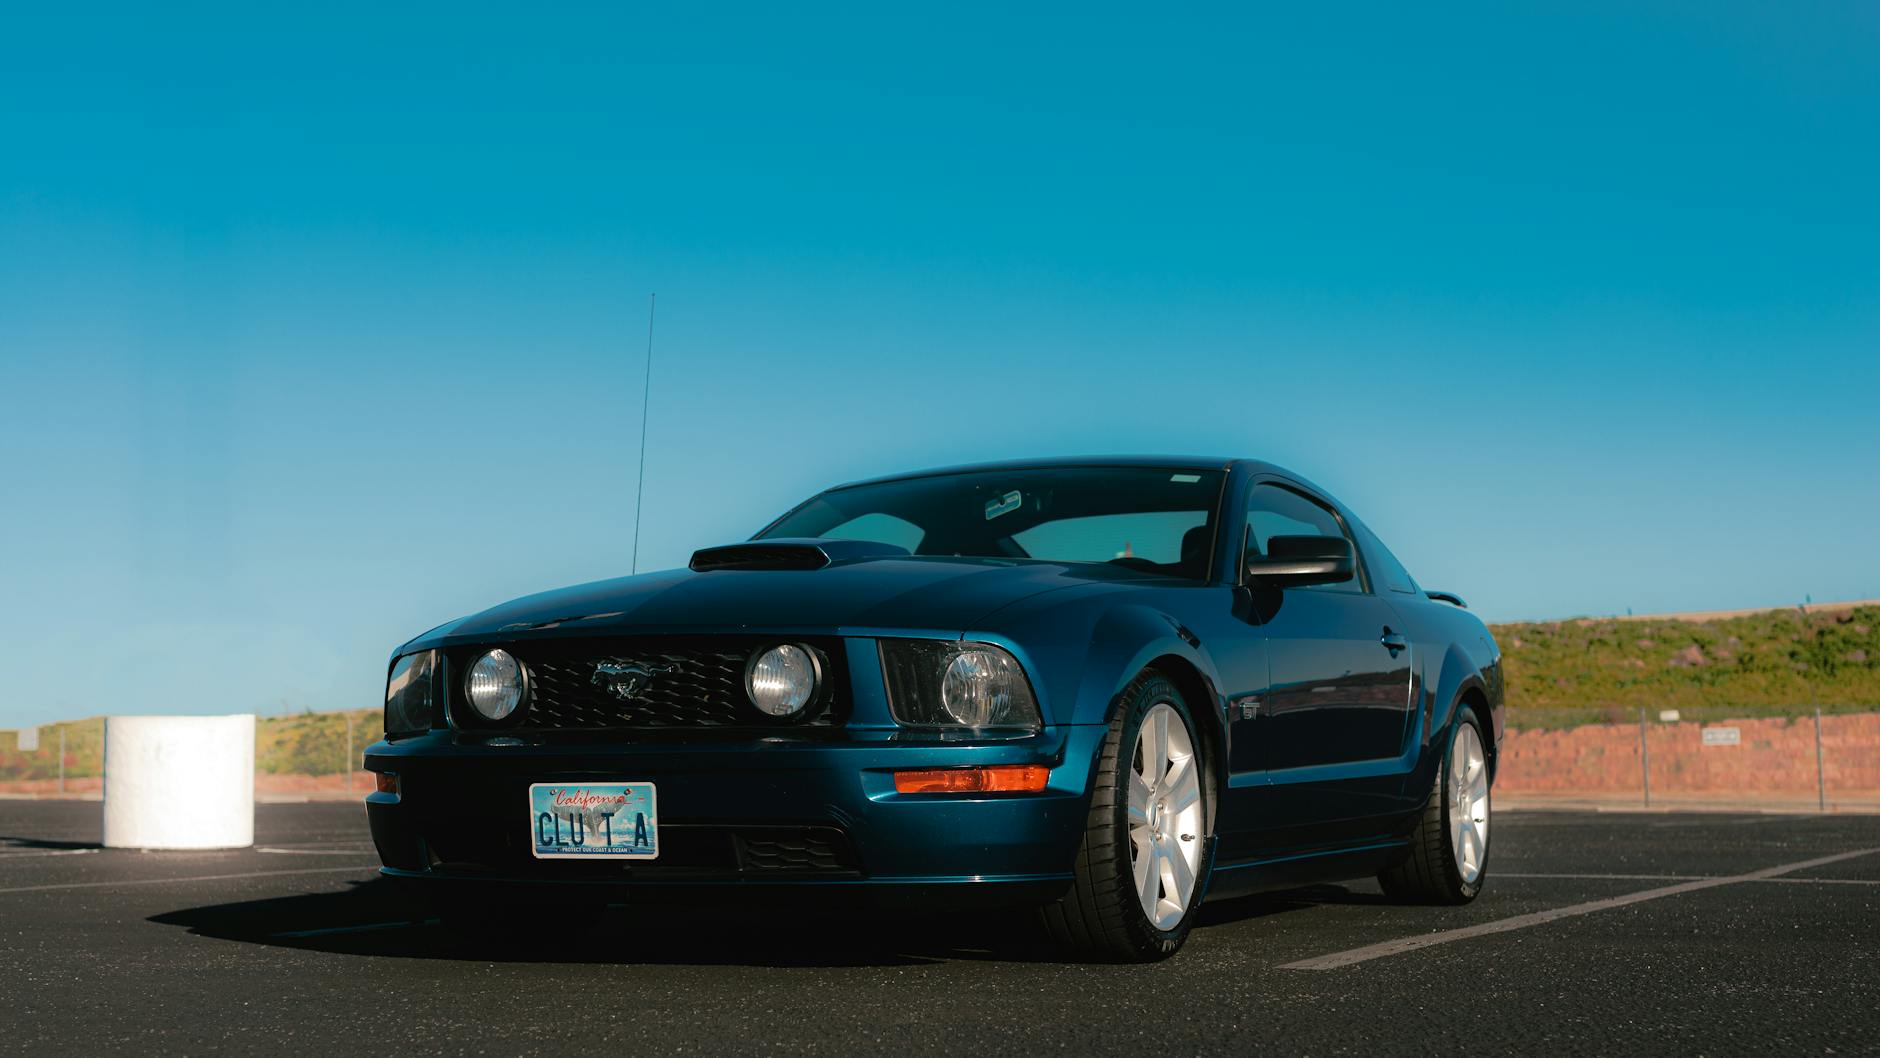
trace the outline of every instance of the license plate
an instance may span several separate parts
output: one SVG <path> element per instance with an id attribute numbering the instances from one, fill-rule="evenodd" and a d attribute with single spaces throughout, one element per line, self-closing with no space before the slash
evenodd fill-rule
<path id="1" fill-rule="evenodd" d="M 576 858 L 608 856 L 653 860 L 658 855 L 655 788 L 652 782 L 619 782 L 615 783 L 539 783 L 529 786 L 533 855 L 537 858 Z"/>

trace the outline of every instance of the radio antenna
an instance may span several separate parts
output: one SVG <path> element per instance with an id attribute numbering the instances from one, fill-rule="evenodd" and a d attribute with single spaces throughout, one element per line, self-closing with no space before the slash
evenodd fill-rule
<path id="1" fill-rule="evenodd" d="M 656 293 L 649 295 L 649 310 L 645 372 L 643 383 L 642 429 L 640 441 L 638 483 L 636 491 L 635 520 L 630 574 L 637 574 L 637 556 L 641 522 L 641 510 L 643 501 L 646 454 L 647 418 L 650 402 L 650 378 L 653 350 L 653 331 L 656 307 Z"/>

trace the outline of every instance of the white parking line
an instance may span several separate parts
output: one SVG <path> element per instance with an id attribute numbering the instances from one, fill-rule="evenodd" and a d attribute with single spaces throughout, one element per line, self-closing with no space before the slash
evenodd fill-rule
<path id="1" fill-rule="evenodd" d="M 1564 873 L 1532 873 L 1498 872 L 1491 876 L 1496 879 L 1616 880 L 1689 881 L 1723 878 L 1728 876 L 1701 876 L 1685 875 Z M 1870 879 L 1769 877 L 1745 880 L 1763 883 L 1796 884 L 1823 884 L 1880 885 L 1880 879 Z"/>
<path id="2" fill-rule="evenodd" d="M 1330 970 L 1392 955 L 1481 936 L 1512 931 L 1561 919 L 1726 885 L 1770 879 L 1776 876 L 1880 852 L 1872 847 L 1731 876 L 1698 879 L 1601 900 L 1592 901 L 1449 930 L 1397 939 L 1350 950 L 1284 964 L 1279 968 L 1299 970 Z"/>
<path id="3" fill-rule="evenodd" d="M 29 892 L 174 884 L 324 873 L 359 872 L 376 870 L 379 864 L 373 863 L 341 867 L 316 868 L 168 878 L 62 883 L 0 888 L 0 895 Z"/>
<path id="4" fill-rule="evenodd" d="M 0 862 L 11 859 L 17 859 L 56 856 L 85 855 L 100 852 L 100 848 L 79 848 L 73 849 L 26 851 L 6 851 L 0 852 Z"/>
<path id="5" fill-rule="evenodd" d="M 1546 873 L 1491 872 L 1491 879 L 1569 879 L 1592 880 L 1661 881 L 1678 881 L 1711 880 L 1722 876 L 1661 874 Z"/>
<path id="6" fill-rule="evenodd" d="M 363 850 L 357 849 L 327 849 L 305 848 L 257 847 L 255 852 L 267 854 L 307 855 L 339 855 L 356 856 L 361 855 Z"/>

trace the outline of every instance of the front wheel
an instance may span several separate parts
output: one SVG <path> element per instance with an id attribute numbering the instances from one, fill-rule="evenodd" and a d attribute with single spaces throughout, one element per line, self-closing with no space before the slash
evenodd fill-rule
<path id="1" fill-rule="evenodd" d="M 1132 961 L 1151 961 L 1172 955 L 1184 942 L 1203 892 L 1209 867 L 1210 779 L 1202 744 L 1181 693 L 1164 677 L 1152 671 L 1143 673 L 1125 690 L 1122 704 L 1103 742 L 1086 827 L 1075 861 L 1075 882 L 1064 896 L 1042 910 L 1046 927 L 1058 940 L 1094 956 Z"/>
<path id="2" fill-rule="evenodd" d="M 1480 892 L 1486 872 L 1491 804 L 1490 785 L 1484 743 L 1479 722 L 1471 709 L 1463 707 L 1432 791 L 1411 838 L 1411 849 L 1405 859 L 1377 876 L 1387 896 L 1410 902 L 1459 905 L 1472 901 Z"/>

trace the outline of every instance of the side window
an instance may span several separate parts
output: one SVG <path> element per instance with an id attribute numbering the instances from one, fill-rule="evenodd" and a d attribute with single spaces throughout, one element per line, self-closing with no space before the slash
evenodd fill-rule
<path id="1" fill-rule="evenodd" d="M 1254 487 L 1250 495 L 1247 516 L 1247 534 L 1246 553 L 1248 557 L 1265 554 L 1268 541 L 1274 536 L 1314 535 L 1350 539 L 1337 517 L 1328 509 L 1298 493 L 1278 485 L 1262 484 Z M 1360 574 L 1348 582 L 1315 586 L 1307 590 L 1359 593 L 1363 591 Z"/>
<path id="2" fill-rule="evenodd" d="M 1362 540 L 1365 562 L 1374 579 L 1393 592 L 1404 594 L 1419 594 L 1419 590 L 1413 578 L 1383 543 L 1365 526 L 1360 523 L 1357 527 Z"/>

